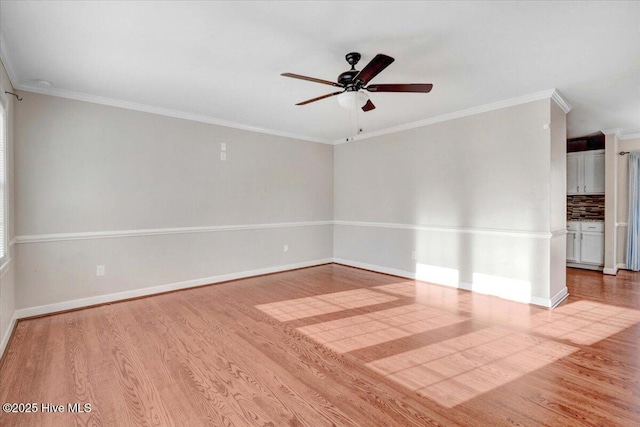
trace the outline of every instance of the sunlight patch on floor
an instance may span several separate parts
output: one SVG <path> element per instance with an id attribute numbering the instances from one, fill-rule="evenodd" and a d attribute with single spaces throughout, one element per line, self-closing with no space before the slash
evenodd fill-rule
<path id="1" fill-rule="evenodd" d="M 536 319 L 531 314 L 536 308 L 517 302 L 508 301 L 495 297 L 418 281 L 407 281 L 374 287 L 375 290 L 401 296 L 415 298 L 415 302 L 439 308 L 453 312 L 463 312 L 472 314 L 474 317 L 489 321 L 506 323 L 510 325 L 528 328 L 533 326 L 535 322 L 542 323 L 542 319 Z"/>
<path id="2" fill-rule="evenodd" d="M 317 324 L 298 328 L 297 330 L 318 342 L 340 353 L 347 352 L 375 345 L 469 320 L 468 317 L 453 314 L 419 304 L 413 304 L 404 306 Z"/>
<path id="3" fill-rule="evenodd" d="M 539 334 L 558 339 L 563 339 L 576 344 L 591 345 L 634 325 L 640 322 L 640 311 L 622 307 L 614 306 L 592 301 L 582 300 L 559 307 L 554 310 L 535 315 L 535 326 L 531 331 Z"/>
<path id="4" fill-rule="evenodd" d="M 576 351 L 575 347 L 522 333 L 494 327 L 474 332 L 458 337 L 368 363 L 370 368 L 409 389 L 443 406 L 451 408 L 554 362 Z"/>
<path id="5" fill-rule="evenodd" d="M 288 300 L 254 306 L 258 309 L 280 321 L 288 321 L 310 317 L 379 304 L 397 300 L 399 298 L 364 289 L 332 293 L 310 297 Z"/>

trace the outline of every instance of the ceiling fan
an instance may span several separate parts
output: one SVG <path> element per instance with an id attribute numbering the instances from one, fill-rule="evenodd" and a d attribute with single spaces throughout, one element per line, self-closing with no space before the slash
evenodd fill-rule
<path id="1" fill-rule="evenodd" d="M 355 66 L 361 58 L 360 52 L 347 53 L 345 59 L 351 65 L 351 69 L 340 74 L 336 82 L 290 73 L 283 73 L 282 76 L 315 82 L 341 88 L 342 90 L 298 103 L 295 105 L 304 105 L 338 95 L 338 102 L 343 108 L 352 109 L 361 108 L 366 112 L 376 108 L 364 91 L 373 92 L 394 92 L 427 93 L 432 90 L 433 84 L 377 84 L 367 85 L 370 81 L 393 62 L 395 58 L 382 54 L 378 54 L 360 71 L 356 70 Z"/>

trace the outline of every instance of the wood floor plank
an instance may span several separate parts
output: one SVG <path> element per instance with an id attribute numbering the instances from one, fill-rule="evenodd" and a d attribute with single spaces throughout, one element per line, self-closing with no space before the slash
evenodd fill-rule
<path id="1" fill-rule="evenodd" d="M 204 317 L 192 318 L 189 326 L 198 332 L 196 339 L 201 340 L 207 345 L 207 352 L 216 351 L 217 355 L 234 377 L 243 379 L 253 394 L 257 393 L 261 396 L 257 404 L 266 409 L 271 408 L 270 415 L 276 425 L 287 424 L 311 425 L 308 420 L 315 420 L 316 425 L 331 425 L 338 422 L 345 425 L 349 420 L 333 408 L 327 408 L 326 402 L 317 402 L 321 405 L 308 405 L 300 403 L 314 399 L 308 389 L 299 390 L 297 380 L 285 370 L 274 366 L 267 367 L 251 363 L 252 356 L 258 349 L 236 336 L 229 335 L 222 326 L 208 323 Z M 277 389 L 286 390 L 286 393 L 279 393 Z M 305 398 L 299 399 L 305 393 Z"/>
<path id="2" fill-rule="evenodd" d="M 0 398 L 3 402 L 31 402 L 56 404 L 91 403 L 90 413 L 0 414 L 0 426 L 115 425 L 184 426 L 457 426 L 640 426 L 640 273 L 620 272 L 617 278 L 568 268 L 567 281 L 571 296 L 552 311 L 448 288 L 331 264 L 106 305 L 19 322 L 0 369 Z M 348 347 L 328 345 L 348 338 Z"/>
<path id="3" fill-rule="evenodd" d="M 202 390 L 207 390 L 208 401 L 202 403 L 205 408 L 213 401 L 214 407 L 221 408 L 217 395 L 236 396 L 236 399 L 230 399 L 232 406 L 225 408 L 226 415 L 234 425 L 260 425 L 272 422 L 282 421 L 282 418 L 292 418 L 293 414 L 284 406 L 275 401 L 273 393 L 248 371 L 241 369 L 243 363 L 242 354 L 230 354 L 229 348 L 232 344 L 229 338 L 218 327 L 206 328 L 197 325 L 197 319 L 193 317 L 186 320 L 179 311 L 176 318 L 170 318 L 162 314 L 156 316 L 160 326 L 167 330 L 169 339 L 182 342 L 173 349 L 180 361 L 186 362 L 183 367 L 191 384 Z M 256 394 L 263 400 L 271 401 L 271 405 L 260 405 L 255 399 Z M 163 313 L 157 308 L 154 313 Z"/>
<path id="4" fill-rule="evenodd" d="M 149 426 L 174 426 L 175 422 L 167 406 L 168 402 L 163 402 L 159 397 L 158 391 L 149 377 L 149 373 L 145 363 L 145 354 L 138 351 L 136 342 L 127 334 L 126 329 L 136 325 L 124 325 L 118 315 L 121 308 L 108 305 L 103 308 L 107 322 L 107 334 L 105 334 L 109 341 L 110 355 L 121 392 L 124 397 L 125 405 L 130 421 L 132 425 Z"/>

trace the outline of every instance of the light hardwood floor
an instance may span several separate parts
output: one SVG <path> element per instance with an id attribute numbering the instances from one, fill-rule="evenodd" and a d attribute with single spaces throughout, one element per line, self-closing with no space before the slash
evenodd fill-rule
<path id="1" fill-rule="evenodd" d="M 640 274 L 622 271 L 616 278 L 593 272 L 568 269 L 569 298 L 554 311 L 332 264 L 134 300 L 19 322 L 0 369 L 0 402 L 37 403 L 39 413 L 0 413 L 1 426 L 66 426 L 70 425 L 125 426 L 145 425 L 224 426 L 360 426 L 433 425 L 498 426 L 502 425 L 551 426 L 640 426 Z M 69 413 L 67 403 L 92 404 L 90 413 Z M 41 413 L 43 403 L 64 406 L 64 413 Z"/>

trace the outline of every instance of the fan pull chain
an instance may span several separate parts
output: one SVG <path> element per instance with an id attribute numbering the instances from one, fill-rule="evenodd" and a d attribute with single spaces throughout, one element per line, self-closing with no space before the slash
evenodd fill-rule
<path id="1" fill-rule="evenodd" d="M 351 134 L 351 136 L 347 138 L 347 142 L 352 141 L 353 141 L 354 137 L 354 128 L 353 111 L 351 110 L 349 110 L 349 130 Z"/>

